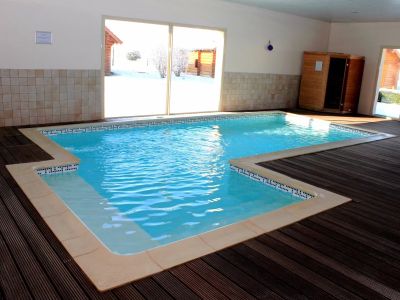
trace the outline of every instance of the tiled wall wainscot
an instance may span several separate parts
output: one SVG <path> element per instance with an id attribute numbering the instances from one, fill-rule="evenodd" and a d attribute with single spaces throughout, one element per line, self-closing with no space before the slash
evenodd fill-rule
<path id="1" fill-rule="evenodd" d="M 10 126 L 43 124 L 65 122 L 97 120 L 103 117 L 103 108 L 101 88 L 101 70 L 55 70 L 11 69 L 0 69 L 0 126 Z M 222 103 L 221 107 L 223 111 L 259 110 L 268 109 L 290 108 L 296 106 L 298 95 L 300 76 L 292 75 L 258 74 L 225 72 L 224 75 L 222 93 Z"/>
<path id="2" fill-rule="evenodd" d="M 14 126 L 30 124 L 38 124 L 64 122 L 94 120 L 102 118 L 103 112 L 102 113 L 103 106 L 101 102 L 101 70 L 64 70 L 0 69 L 0 126 Z"/>
<path id="3" fill-rule="evenodd" d="M 223 77 L 222 98 L 222 111 L 229 111 L 261 110 L 270 109 L 292 108 L 296 107 L 298 98 L 300 79 L 300 75 L 285 75 L 269 74 L 247 73 L 225 72 Z"/>

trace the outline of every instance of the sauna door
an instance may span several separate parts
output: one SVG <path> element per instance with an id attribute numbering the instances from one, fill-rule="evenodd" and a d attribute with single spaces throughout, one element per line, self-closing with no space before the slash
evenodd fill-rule
<path id="1" fill-rule="evenodd" d="M 330 58 L 330 66 L 328 75 L 328 79 L 326 92 L 325 103 L 325 108 L 334 109 L 340 109 L 343 103 L 342 102 L 344 93 L 346 72 L 347 64 L 347 59 L 343 58 Z"/>

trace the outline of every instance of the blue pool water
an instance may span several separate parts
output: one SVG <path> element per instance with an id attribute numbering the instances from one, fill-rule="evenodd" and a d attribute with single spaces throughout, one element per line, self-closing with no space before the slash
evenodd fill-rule
<path id="1" fill-rule="evenodd" d="M 51 139 L 80 158 L 81 162 L 77 172 L 41 176 L 50 186 L 111 251 L 120 254 L 131 254 L 191 236 L 274 210 L 304 200 L 296 196 L 252 180 L 231 170 L 229 164 L 230 159 L 294 148 L 363 137 L 363 133 L 340 129 L 321 121 L 311 121 L 306 118 L 282 114 L 267 114 L 259 116 L 213 120 L 204 120 L 196 122 L 155 125 L 134 128 L 49 136 Z"/>

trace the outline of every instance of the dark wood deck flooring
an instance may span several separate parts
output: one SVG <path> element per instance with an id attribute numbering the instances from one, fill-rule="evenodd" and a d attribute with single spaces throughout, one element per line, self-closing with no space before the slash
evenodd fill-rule
<path id="1" fill-rule="evenodd" d="M 135 282 L 105 293 L 99 293 L 87 279 L 46 225 L 7 171 L 4 165 L 49 159 L 48 155 L 18 132 L 16 128 L 0 128 L 0 298 L 11 299 L 167 299 L 256 299 L 400 299 L 400 138 L 396 138 L 265 163 L 264 166 L 329 190 L 351 197 L 354 201 L 276 231 Z M 357 125 L 363 127 L 400 135 L 400 123 L 395 121 L 385 121 Z"/>

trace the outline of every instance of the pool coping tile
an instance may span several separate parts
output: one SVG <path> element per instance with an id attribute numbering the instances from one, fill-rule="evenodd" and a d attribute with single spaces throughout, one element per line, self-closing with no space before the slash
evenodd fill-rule
<path id="1" fill-rule="evenodd" d="M 72 257 L 76 257 L 91 253 L 102 247 L 102 246 L 95 236 L 90 232 L 87 232 L 75 237 L 61 241 L 63 245 Z"/>
<path id="2" fill-rule="evenodd" d="M 30 198 L 30 199 L 32 203 L 37 209 L 40 215 L 44 218 L 55 216 L 59 215 L 68 211 L 69 211 L 69 208 L 62 202 L 60 202 L 54 193 L 41 197 L 34 197 Z"/>
<path id="3" fill-rule="evenodd" d="M 211 247 L 216 251 L 220 250 L 239 243 L 262 234 L 262 229 L 255 224 L 251 223 L 247 220 L 245 221 L 225 226 L 216 230 L 209 231 L 201 234 L 199 236 L 205 243 Z"/>
<path id="4" fill-rule="evenodd" d="M 164 270 L 170 268 L 174 266 L 179 265 L 193 259 L 215 252 L 215 250 L 208 245 L 198 236 L 193 236 L 168 245 L 164 246 L 157 247 L 146 251 L 152 260 L 160 266 Z"/>
<path id="5" fill-rule="evenodd" d="M 392 135 L 366 130 L 361 131 L 374 134 L 364 138 L 295 149 L 231 160 L 231 165 L 254 175 L 272 180 L 312 196 L 311 198 L 279 209 L 271 212 L 229 225 L 166 245 L 154 248 L 132 255 L 120 255 L 112 253 L 86 226 L 50 188 L 39 176 L 37 170 L 51 173 L 61 171 L 75 170 L 80 160 L 39 132 L 44 128 L 23 128 L 21 132 L 54 158 L 50 160 L 30 163 L 7 165 L 8 170 L 47 224 L 68 252 L 99 291 L 105 291 L 139 279 L 219 250 L 293 223 L 326 210 L 350 201 L 350 199 L 328 191 L 291 178 L 280 173 L 261 167 L 257 163 L 353 145 L 393 137 Z M 270 112 L 224 113 L 218 113 L 195 115 L 189 115 L 189 118 L 209 116 L 250 115 L 278 113 L 284 113 L 279 111 Z M 62 126 L 48 127 L 48 129 L 67 128 L 80 128 L 92 125 L 88 123 Z M 162 117 L 163 119 L 184 120 L 185 116 Z M 155 118 L 137 118 L 141 122 Z M 339 126 L 360 130 L 351 126 Z M 100 127 L 102 123 L 92 123 Z M 122 122 L 135 122 L 131 120 Z"/>
<path id="6" fill-rule="evenodd" d="M 94 284 L 99 291 L 103 291 L 120 286 L 128 282 L 132 281 L 132 277 L 135 280 L 160 272 L 164 269 L 154 262 L 146 252 L 142 252 L 134 255 L 124 256 L 114 254 L 103 247 L 89 253 L 74 257 L 74 259 L 80 267 Z"/>

